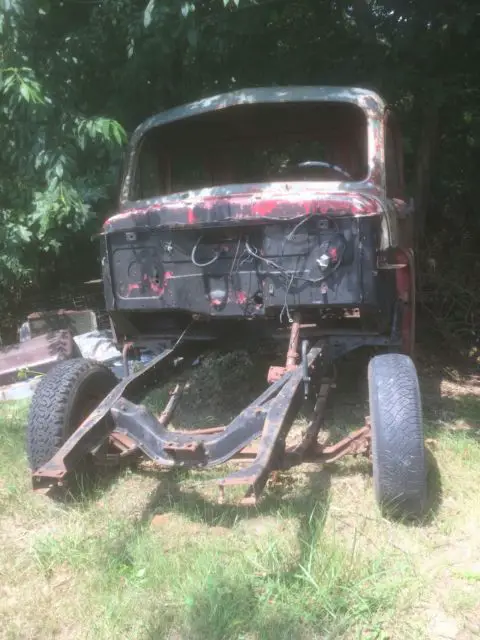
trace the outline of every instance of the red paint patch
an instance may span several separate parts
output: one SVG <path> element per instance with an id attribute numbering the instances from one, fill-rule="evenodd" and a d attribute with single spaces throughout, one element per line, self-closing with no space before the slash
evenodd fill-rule
<path id="1" fill-rule="evenodd" d="M 143 277 L 143 282 L 146 283 L 150 293 L 160 296 L 164 294 L 166 289 L 168 280 L 173 277 L 173 272 L 167 271 L 164 275 L 163 282 L 161 285 L 155 278 L 151 278 L 145 273 Z M 128 295 L 134 291 L 138 291 L 142 287 L 137 283 L 132 283 L 128 285 L 127 292 Z"/>
<path id="2" fill-rule="evenodd" d="M 173 276 L 173 272 L 165 272 L 164 276 L 163 283 L 162 285 L 158 285 L 160 284 L 154 280 L 150 280 L 150 289 L 159 296 L 164 294 L 167 284 L 168 280 Z"/>
<path id="3" fill-rule="evenodd" d="M 155 280 L 151 280 L 149 283 L 150 291 L 160 296 L 163 295 L 165 289 L 164 286 L 159 285 Z"/>
<path id="4" fill-rule="evenodd" d="M 210 221 L 209 211 L 219 208 L 227 220 L 231 218 L 245 220 L 272 216 L 285 219 L 312 214 L 365 216 L 382 214 L 383 210 L 381 203 L 374 197 L 359 192 L 343 193 L 321 193 L 309 190 L 299 194 L 267 194 L 260 192 L 219 197 L 207 196 L 197 199 L 195 203 L 198 208 L 197 215 L 191 202 L 183 201 L 168 203 L 159 201 L 146 207 L 133 208 L 113 216 L 104 223 L 104 230 L 110 230 L 115 227 L 115 223 L 133 218 L 137 218 L 152 212 L 159 212 L 164 225 L 174 224 L 193 225 Z"/>

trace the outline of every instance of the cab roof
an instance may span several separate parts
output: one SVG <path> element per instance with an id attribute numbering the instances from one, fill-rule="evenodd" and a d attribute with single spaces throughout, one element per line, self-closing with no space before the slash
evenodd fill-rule
<path id="1" fill-rule="evenodd" d="M 286 86 L 284 87 L 269 87 L 242 89 L 209 97 L 161 112 L 145 120 L 134 132 L 131 139 L 131 146 L 136 146 L 140 140 L 149 130 L 181 120 L 219 110 L 241 105 L 311 102 L 324 102 L 349 103 L 357 106 L 367 113 L 369 117 L 381 117 L 386 107 L 384 100 L 375 92 L 362 88 L 338 86 Z"/>

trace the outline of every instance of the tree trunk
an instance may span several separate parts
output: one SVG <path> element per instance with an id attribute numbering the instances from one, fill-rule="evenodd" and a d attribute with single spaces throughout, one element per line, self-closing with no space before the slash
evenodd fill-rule
<path id="1" fill-rule="evenodd" d="M 439 131 L 439 107 L 433 102 L 430 104 L 424 105 L 422 110 L 421 127 L 421 132 L 416 161 L 416 172 L 414 202 L 415 208 L 415 239 L 417 245 L 424 232 L 429 207 L 431 194 L 431 183 L 434 165 L 435 153 L 437 146 Z"/>

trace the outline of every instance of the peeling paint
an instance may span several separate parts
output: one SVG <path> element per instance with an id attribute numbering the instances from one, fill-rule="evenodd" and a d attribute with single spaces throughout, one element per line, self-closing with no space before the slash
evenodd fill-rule
<path id="1" fill-rule="evenodd" d="M 126 296 L 129 297 L 136 293 L 145 294 L 149 295 L 154 294 L 160 297 L 164 295 L 167 287 L 168 280 L 173 277 L 173 273 L 169 271 L 166 271 L 163 277 L 163 283 L 160 285 L 156 278 L 151 277 L 144 273 L 141 283 L 129 283 L 127 286 L 127 291 Z"/>
<path id="2" fill-rule="evenodd" d="M 235 293 L 235 297 L 237 304 L 243 305 L 247 303 L 248 298 L 247 294 L 243 291 L 238 291 Z"/>
<path id="3" fill-rule="evenodd" d="M 140 203 L 109 218 L 104 225 L 104 232 L 127 230 L 144 225 L 150 228 L 198 225 L 234 220 L 245 221 L 266 218 L 285 219 L 308 215 L 336 215 L 358 217 L 383 214 L 384 210 L 379 196 L 352 192 L 336 193 L 307 192 L 290 194 L 286 193 L 266 193 L 258 192 L 217 197 L 207 194 L 197 195 L 188 200 L 172 203 L 164 198 L 153 199 L 146 205 Z"/>

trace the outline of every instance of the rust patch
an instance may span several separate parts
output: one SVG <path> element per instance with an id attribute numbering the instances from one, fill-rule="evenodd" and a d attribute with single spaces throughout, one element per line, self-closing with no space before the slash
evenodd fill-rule
<path id="1" fill-rule="evenodd" d="M 199 441 L 193 441 L 188 443 L 182 444 L 173 441 L 168 443 L 164 447 L 164 452 L 175 458 L 178 462 L 195 460 L 201 462 L 206 462 L 206 451 L 203 442 Z"/>
<path id="2" fill-rule="evenodd" d="M 305 460 L 312 461 L 319 461 L 326 464 L 335 462 L 348 455 L 368 455 L 370 451 L 371 437 L 371 429 L 369 424 L 353 432 L 335 444 L 329 446 L 325 446 L 318 444 L 307 453 Z"/>

